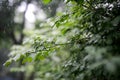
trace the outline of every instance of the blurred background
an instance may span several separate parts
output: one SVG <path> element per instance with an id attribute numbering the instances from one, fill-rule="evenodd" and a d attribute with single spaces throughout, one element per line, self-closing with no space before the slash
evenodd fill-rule
<path id="1" fill-rule="evenodd" d="M 9 55 L 11 50 L 11 46 L 12 48 L 14 44 L 16 49 L 16 46 L 22 45 L 22 44 L 24 40 L 28 40 L 27 37 L 34 36 L 36 33 L 41 32 L 43 32 L 39 34 L 43 34 L 51 30 L 48 29 L 44 29 L 47 30 L 48 31 L 43 31 L 45 30 L 41 28 L 42 29 L 40 29 L 40 25 L 45 21 L 49 22 L 49 18 L 53 17 L 56 15 L 60 15 L 64 10 L 64 5 L 65 5 L 62 0 L 51 0 L 53 1 L 49 3 L 51 4 L 48 4 L 49 0 L 45 2 L 46 1 L 42 2 L 42 0 L 0 0 L 0 80 L 25 80 L 25 78 L 27 78 L 26 80 L 33 80 L 33 76 L 34 72 L 32 72 L 34 67 L 32 67 L 34 66 L 29 64 L 27 67 L 28 70 L 30 70 L 26 72 L 28 73 L 23 73 L 22 71 L 18 69 L 11 71 L 10 70 L 11 67 L 13 66 L 20 67 L 21 64 L 20 63 L 16 64 L 15 63 L 8 67 L 3 66 L 3 65 L 8 58 Z M 59 62 L 59 58 L 57 57 L 53 57 L 57 60 L 54 60 Z M 48 26 L 47 23 L 42 24 Z M 23 68 L 23 72 L 25 70 L 26 68 Z M 49 73 L 45 74 L 49 76 Z M 38 73 L 38 74 L 42 74 L 43 73 Z M 47 66 L 49 67 L 51 64 Z M 44 70 L 43 72 L 46 70 L 42 69 Z M 39 64 L 40 65 L 43 63 Z M 42 30 L 40 31 L 38 30 Z M 43 65 L 45 65 L 44 63 Z M 39 72 L 39 70 L 37 71 Z M 39 78 L 38 80 L 40 80 Z"/>

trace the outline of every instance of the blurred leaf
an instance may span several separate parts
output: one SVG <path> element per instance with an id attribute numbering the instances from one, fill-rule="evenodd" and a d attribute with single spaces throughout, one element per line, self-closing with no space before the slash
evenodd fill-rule
<path id="1" fill-rule="evenodd" d="M 120 65 L 120 56 L 115 56 L 117 57 L 112 57 L 112 59 L 111 59 L 113 63 Z"/>
<path id="2" fill-rule="evenodd" d="M 116 65 L 115 64 L 111 62 L 107 62 L 106 65 L 106 70 L 107 70 L 112 73 L 116 71 Z"/>
<path id="3" fill-rule="evenodd" d="M 16 54 L 16 56 L 12 59 L 15 61 L 16 61 L 22 56 L 20 54 Z"/>
<path id="4" fill-rule="evenodd" d="M 41 1 L 45 4 L 49 4 L 52 0 L 43 0 Z"/>
<path id="5" fill-rule="evenodd" d="M 7 67 L 12 63 L 12 59 L 10 59 L 6 61 L 3 65 Z"/>
<path id="6" fill-rule="evenodd" d="M 74 0 L 79 4 L 83 4 L 84 0 Z"/>
<path id="7" fill-rule="evenodd" d="M 40 60 L 46 59 L 45 58 L 45 57 L 41 55 L 36 55 L 35 60 L 35 61 Z"/>
<path id="8" fill-rule="evenodd" d="M 104 61 L 94 63 L 89 66 L 89 69 L 93 69 L 97 68 L 101 66 L 105 63 L 105 60 L 102 60 Z"/>
<path id="9" fill-rule="evenodd" d="M 54 26 L 57 27 L 58 27 L 66 23 L 69 23 L 67 21 L 69 17 L 69 14 L 64 14 L 66 15 L 62 15 L 56 22 L 55 20 Z"/>
<path id="10" fill-rule="evenodd" d="M 32 60 L 32 57 L 26 57 L 28 58 L 24 58 L 24 61 L 23 59 L 22 64 L 26 63 L 27 62 L 32 62 L 33 58 Z"/>
<path id="11" fill-rule="evenodd" d="M 118 16 L 114 19 L 113 20 L 112 22 L 113 26 L 117 26 L 120 22 L 120 16 Z"/>

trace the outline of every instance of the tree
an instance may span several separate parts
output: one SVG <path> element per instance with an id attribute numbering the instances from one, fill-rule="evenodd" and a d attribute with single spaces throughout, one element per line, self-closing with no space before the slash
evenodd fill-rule
<path id="1" fill-rule="evenodd" d="M 33 3 L 37 3 L 36 5 L 39 7 L 44 8 L 45 6 L 47 11 L 48 9 L 47 10 L 48 6 L 49 5 L 43 5 L 43 2 L 40 0 L 12 0 L 14 1 L 10 0 L 1 0 L 0 3 L 0 18 L 1 16 L 0 21 L 0 46 L 1 44 L 0 49 L 0 55 L 2 55 L 4 54 L 5 56 L 4 57 L 2 56 L 0 57 L 0 61 L 1 63 L 0 64 L 2 64 L 4 63 L 7 58 L 7 56 L 10 50 L 10 47 L 13 45 L 22 45 L 25 35 L 26 36 L 23 31 L 24 31 L 25 27 L 26 20 L 25 17 L 26 12 L 29 4 Z M 23 2 L 27 5 L 25 11 L 23 11 L 21 16 L 22 20 L 22 21 L 17 23 L 14 19 L 16 15 L 16 11 L 17 9 Z M 54 6 L 54 2 L 58 3 L 56 5 L 55 3 L 55 7 L 52 8 L 51 9 L 51 11 L 55 11 L 54 12 L 55 13 L 53 14 L 51 14 L 51 13 L 54 13 L 53 12 L 48 12 L 50 13 L 49 17 L 50 16 L 53 15 L 51 16 L 54 16 L 56 11 L 57 8 L 59 4 L 58 2 L 60 2 L 60 0 L 53 0 L 49 6 L 53 5 Z M 20 65 L 21 67 L 22 63 L 21 65 L 20 61 L 18 65 Z M 18 35 L 19 38 L 18 39 L 16 35 Z M 0 66 L 1 68 L 2 66 L 0 65 Z M 54 10 L 53 10 L 52 9 L 54 8 Z M 2 59 L 4 58 L 5 60 Z M 1 69 L 2 71 L 2 68 Z"/>
<path id="2" fill-rule="evenodd" d="M 119 60 L 120 62 L 120 54 L 119 56 L 120 50 L 119 51 L 120 43 L 119 45 L 120 35 L 120 31 L 119 27 L 120 21 L 120 1 L 118 0 L 85 0 L 87 1 L 81 0 L 67 0 L 66 5 L 67 3 L 67 8 L 65 13 L 54 18 L 44 23 L 41 26 L 39 30 L 44 29 L 46 30 L 45 33 L 39 33 L 35 36 L 31 38 L 31 42 L 28 41 L 28 43 L 21 46 L 27 50 L 21 51 L 24 50 L 20 47 L 18 47 L 19 56 L 18 54 L 12 54 L 11 52 L 11 59 L 7 61 L 5 65 L 7 65 L 13 61 L 18 61 L 22 60 L 22 64 L 26 64 L 23 66 L 26 66 L 27 62 L 30 62 L 38 66 L 38 70 L 40 67 L 39 63 L 40 64 L 49 70 L 43 73 L 51 72 L 53 76 L 53 77 L 44 77 L 43 79 L 49 79 L 53 80 L 55 79 L 60 80 L 64 79 L 65 80 L 113 80 L 119 80 L 120 75 L 119 73 L 120 65 Z M 45 61 L 47 59 L 49 60 L 50 54 L 54 54 L 52 53 L 61 53 L 62 55 L 57 57 L 64 58 L 63 61 L 58 64 L 59 68 L 53 67 L 58 70 L 56 72 L 53 70 L 44 65 L 44 64 L 48 62 Z M 55 35 L 51 33 L 55 31 L 59 31 Z M 54 22 L 54 25 L 51 25 L 50 23 Z M 68 53 L 67 57 L 63 56 Z M 60 65 L 64 63 L 63 67 Z M 53 27 L 53 30 L 49 29 Z M 43 68 L 39 69 L 43 71 Z M 52 64 L 51 62 L 47 61 L 49 62 L 48 63 Z M 35 65 L 34 67 L 36 69 L 37 69 Z M 45 58 L 43 61 L 41 60 Z M 58 73 L 57 75 L 54 73 Z M 13 51 L 14 53 L 14 48 Z"/>

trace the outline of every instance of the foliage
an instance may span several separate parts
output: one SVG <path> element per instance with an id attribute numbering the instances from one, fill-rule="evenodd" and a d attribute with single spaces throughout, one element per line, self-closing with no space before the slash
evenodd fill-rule
<path id="1" fill-rule="evenodd" d="M 34 31 L 36 32 L 36 35 L 33 31 L 33 36 L 29 36 L 28 39 L 27 43 L 26 43 L 21 46 L 16 47 L 18 46 L 13 47 L 13 49 L 10 55 L 10 60 L 7 61 L 5 65 L 7 65 L 12 61 L 23 61 L 21 62 L 25 68 L 28 64 L 28 62 L 32 62 L 30 63 L 33 64 L 34 68 L 33 72 L 39 73 L 39 78 L 43 80 L 48 80 L 46 79 L 53 80 L 119 80 L 120 74 L 119 75 L 120 65 L 120 49 L 119 51 L 120 43 L 119 45 L 120 37 L 120 31 L 119 27 L 120 23 L 120 1 L 118 0 L 79 0 L 67 0 L 66 2 L 67 6 L 66 7 L 66 11 L 63 15 L 59 16 L 57 16 L 53 19 L 49 20 L 41 25 L 39 29 Z M 60 55 L 55 57 L 60 58 L 60 62 L 53 62 L 56 60 L 52 60 L 50 59 L 54 56 L 50 56 L 53 54 Z M 50 76 L 48 77 L 42 74 L 47 74 L 47 72 Z M 64 64 L 64 66 L 60 65 Z"/>
<path id="2" fill-rule="evenodd" d="M 64 71 L 68 71 L 68 74 L 70 75 L 66 76 L 71 78 L 69 79 L 91 80 L 91 79 L 102 80 L 118 80 L 119 75 L 119 71 L 118 71 L 120 66 L 119 63 L 120 59 L 119 54 L 120 53 L 119 48 L 119 42 L 118 42 L 120 38 L 119 36 L 120 34 L 119 28 L 120 20 L 119 20 L 120 18 L 118 18 L 120 14 L 119 13 L 120 10 L 119 5 L 119 1 L 107 1 L 107 2 L 100 0 L 102 1 L 95 1 L 89 0 L 91 1 L 85 1 L 81 3 L 83 4 L 79 4 L 81 2 L 76 1 L 78 4 L 74 7 L 72 6 L 73 11 L 69 15 L 67 20 L 69 21 L 69 20 L 73 19 L 75 20 L 73 27 L 73 28 L 77 28 L 79 29 L 79 33 L 74 36 L 73 37 L 71 41 L 74 43 L 71 45 L 75 45 L 76 47 L 77 48 L 73 47 L 70 46 L 71 50 L 70 48 L 72 58 L 68 64 L 67 69 Z M 75 25 L 75 21 L 76 23 L 78 21 L 77 25 Z M 66 33 L 71 33 L 70 31 Z M 69 30 L 71 28 L 70 26 Z M 110 6 L 113 5 L 112 7 Z M 64 21 L 67 19 L 63 20 Z"/>
<path id="3" fill-rule="evenodd" d="M 48 79 L 52 80 L 57 78 L 56 75 L 60 74 L 62 72 L 61 70 L 63 63 L 62 63 L 68 56 L 68 51 L 67 53 L 64 49 L 66 40 L 64 42 L 64 38 L 66 37 L 61 36 L 60 32 L 56 29 L 57 28 L 52 29 L 52 26 L 49 24 L 52 23 L 53 19 L 49 20 L 44 23 L 41 23 L 41 25 L 38 30 L 38 26 L 36 30 L 29 30 L 28 32 L 27 28 L 25 31 L 26 37 L 22 45 L 15 45 L 10 49 L 12 50 L 9 56 L 11 58 L 3 65 L 7 66 L 12 62 L 21 62 L 22 65 L 18 66 L 13 66 L 13 68 L 11 68 L 11 71 L 17 72 L 21 71 L 26 73 L 27 77 L 25 78 L 28 80 L 32 73 L 35 73 L 35 79 L 47 80 Z M 31 66 L 33 68 L 31 71 Z M 62 54 L 63 52 L 64 54 L 64 55 Z M 29 66 L 30 68 L 28 68 Z M 57 42 L 54 42 L 55 41 Z"/>

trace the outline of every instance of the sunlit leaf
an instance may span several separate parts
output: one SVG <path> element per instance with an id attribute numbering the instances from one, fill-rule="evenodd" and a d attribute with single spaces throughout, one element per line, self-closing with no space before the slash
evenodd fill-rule
<path id="1" fill-rule="evenodd" d="M 52 0 L 43 0 L 41 1 L 45 4 L 49 4 Z"/>
<path id="2" fill-rule="evenodd" d="M 24 58 L 24 61 L 23 59 L 22 64 L 26 63 L 27 62 L 32 62 L 33 58 L 32 60 L 32 57 L 26 57 L 28 58 Z"/>

